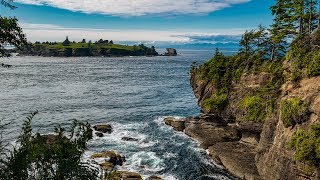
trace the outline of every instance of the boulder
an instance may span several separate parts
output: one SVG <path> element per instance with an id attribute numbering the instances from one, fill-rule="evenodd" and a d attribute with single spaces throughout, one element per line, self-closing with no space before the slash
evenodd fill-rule
<path id="1" fill-rule="evenodd" d="M 103 124 L 99 125 L 96 125 L 92 128 L 95 128 L 93 129 L 99 132 L 105 133 L 109 133 L 109 135 L 112 131 L 112 126 L 108 124 Z"/>
<path id="2" fill-rule="evenodd" d="M 156 176 L 150 176 L 150 177 L 146 179 L 148 180 L 164 180 L 160 177 Z"/>
<path id="3" fill-rule="evenodd" d="M 179 131 L 183 131 L 185 128 L 185 120 L 181 119 L 177 119 L 173 117 L 168 117 L 164 119 L 166 125 L 172 126 L 174 130 Z"/>
<path id="4" fill-rule="evenodd" d="M 256 180 L 262 179 L 259 174 L 255 162 L 255 155 L 257 151 L 256 150 L 254 146 L 249 146 L 245 144 L 238 142 L 221 142 L 209 147 L 208 150 L 209 155 L 218 163 L 222 164 L 227 170 L 238 177 L 245 179 L 249 179 Z"/>
<path id="5" fill-rule="evenodd" d="M 95 136 L 102 137 L 104 136 L 102 132 L 96 132 L 95 134 L 97 135 Z"/>
<path id="6" fill-rule="evenodd" d="M 195 121 L 191 121 L 186 124 L 186 126 L 185 133 L 189 136 L 199 141 L 202 148 L 207 149 L 208 147 L 220 142 L 239 141 L 241 137 L 241 135 L 237 129 L 233 127 L 229 126 L 220 126 L 215 123 L 203 122 Z"/>
<path id="7" fill-rule="evenodd" d="M 167 48 L 167 50 L 166 48 L 167 52 L 165 52 L 164 56 L 177 56 L 177 50 L 173 48 Z"/>
<path id="8" fill-rule="evenodd" d="M 110 172 L 111 171 L 113 171 L 114 167 L 115 166 L 111 163 L 109 162 L 106 162 L 99 164 L 102 170 Z"/>
<path id="9" fill-rule="evenodd" d="M 90 157 L 94 159 L 99 158 L 106 158 L 106 161 L 111 163 L 115 166 L 118 165 L 122 166 L 125 161 L 126 161 L 124 156 L 121 155 L 113 151 L 105 151 L 105 152 L 94 154 Z"/>
<path id="10" fill-rule="evenodd" d="M 126 141 L 134 142 L 135 141 L 140 141 L 138 139 L 129 137 L 122 137 L 121 140 Z"/>
<path id="11" fill-rule="evenodd" d="M 134 172 L 122 171 L 117 171 L 113 172 L 108 175 L 108 179 L 117 180 L 142 180 L 142 178 L 140 174 Z"/>

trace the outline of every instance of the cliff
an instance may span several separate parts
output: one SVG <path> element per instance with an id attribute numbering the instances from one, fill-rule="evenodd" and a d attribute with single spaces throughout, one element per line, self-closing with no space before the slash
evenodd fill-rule
<path id="1" fill-rule="evenodd" d="M 184 124 L 181 130 L 191 137 L 199 141 L 201 145 L 215 161 L 225 166 L 228 171 L 241 178 L 248 179 L 319 179 L 320 175 L 320 117 L 320 62 L 318 44 L 319 33 L 315 33 L 292 43 L 284 61 L 272 62 L 265 62 L 255 65 L 248 63 L 239 62 L 239 54 L 232 57 L 226 57 L 218 53 L 209 61 L 199 66 L 193 66 L 190 75 L 190 83 L 204 115 L 183 120 Z M 176 129 L 177 123 L 167 122 Z"/>

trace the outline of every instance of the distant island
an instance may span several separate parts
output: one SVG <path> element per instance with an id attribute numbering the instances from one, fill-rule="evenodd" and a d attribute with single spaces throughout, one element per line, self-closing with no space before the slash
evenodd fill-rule
<path id="1" fill-rule="evenodd" d="M 21 56 L 33 56 L 56 57 L 81 57 L 85 56 L 102 57 L 102 56 L 109 57 L 134 56 L 159 56 L 159 53 L 156 51 L 154 46 L 148 47 L 143 44 L 130 46 L 128 45 L 114 44 L 112 40 L 105 40 L 101 39 L 95 42 L 89 41 L 88 42 L 84 39 L 80 42 L 74 42 L 76 41 L 71 42 L 67 36 L 64 42 L 40 42 L 30 43 L 25 46 L 19 50 L 13 50 L 12 52 L 18 53 Z M 171 53 L 167 53 L 163 55 L 169 56 Z"/>

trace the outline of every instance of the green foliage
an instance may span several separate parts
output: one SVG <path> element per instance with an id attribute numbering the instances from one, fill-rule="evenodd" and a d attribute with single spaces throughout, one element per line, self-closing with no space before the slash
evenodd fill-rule
<path id="1" fill-rule="evenodd" d="M 215 86 L 220 93 L 228 93 L 228 90 L 232 82 L 233 62 L 233 57 L 229 57 L 225 56 L 217 49 L 213 58 L 209 61 L 203 64 L 200 68 L 202 78 L 209 79 L 213 82 Z"/>
<path id="2" fill-rule="evenodd" d="M 1 178 L 5 180 L 8 179 L 73 179 L 97 179 L 97 170 L 88 164 L 81 162 L 81 157 L 86 147 L 86 142 L 92 138 L 92 129 L 88 123 L 82 123 L 74 119 L 69 134 L 66 134 L 65 129 L 58 126 L 55 129 L 55 135 L 42 135 L 33 133 L 31 124 L 33 117 L 38 113 L 36 112 L 30 115 L 24 122 L 22 128 L 22 132 L 18 139 L 20 145 L 12 151 L 10 155 L 5 162 L 3 166 L 1 166 Z"/>
<path id="3" fill-rule="evenodd" d="M 16 46 L 18 48 L 22 47 L 21 46 L 26 44 L 26 40 L 25 36 L 22 31 L 18 24 L 18 20 L 16 18 L 12 18 L 2 17 L 0 14 L 0 58 L 3 57 L 8 57 L 11 55 L 3 48 L 5 48 L 4 45 L 8 44 Z M 2 3 L 4 2 L 3 0 Z"/>
<path id="4" fill-rule="evenodd" d="M 260 122 L 264 122 L 267 116 L 267 113 L 266 104 L 265 100 L 258 96 L 249 96 L 240 102 L 240 107 L 245 109 L 246 111 L 247 112 L 245 118 L 244 116 L 244 120 L 249 121 Z"/>
<path id="5" fill-rule="evenodd" d="M 228 98 L 227 94 L 223 93 L 222 94 L 216 93 L 217 94 L 213 94 L 209 99 L 204 100 L 204 106 L 206 110 L 211 111 L 209 110 L 214 110 L 216 112 L 223 111 L 228 104 Z"/>
<path id="6" fill-rule="evenodd" d="M 83 41 L 78 43 L 74 42 L 70 42 L 67 38 L 64 42 L 42 42 L 44 43 L 37 42 L 33 44 L 29 44 L 25 46 L 23 50 L 17 52 L 28 55 L 49 56 L 68 56 L 66 57 L 75 56 L 150 56 L 154 56 L 158 55 L 157 51 L 156 51 L 154 46 L 150 47 L 146 47 L 145 45 L 141 44 L 137 46 L 136 45 L 132 46 L 125 45 L 115 44 L 114 45 L 112 41 L 102 40 L 97 41 L 99 42 L 93 43 L 90 40 L 87 44 L 84 39 Z M 49 52 L 55 52 L 52 54 Z"/>
<path id="7" fill-rule="evenodd" d="M 307 75 L 308 73 L 309 77 L 313 77 L 318 76 L 320 75 L 320 51 L 316 51 L 311 54 L 312 58 L 311 56 L 311 60 L 307 65 L 307 70 L 308 68 Z"/>
<path id="8" fill-rule="evenodd" d="M 298 130 L 294 135 L 290 141 L 288 145 L 291 149 L 295 150 L 295 154 L 294 157 L 296 161 L 300 162 L 304 162 L 314 166 L 319 167 L 320 163 L 320 123 L 318 123 L 314 125 L 311 125 L 308 131 Z"/>
<path id="9" fill-rule="evenodd" d="M 13 5 L 10 3 L 14 0 L 1 0 L 0 3 L 2 5 L 5 7 L 7 7 L 11 9 L 15 9 L 17 7 Z"/>
<path id="10" fill-rule="evenodd" d="M 312 45 L 319 42 L 316 40 L 311 39 L 313 38 L 317 38 L 320 34 L 320 33 L 316 33 L 312 36 L 314 37 L 308 36 L 306 36 L 300 39 L 298 39 L 292 43 L 286 57 L 287 62 L 292 66 L 292 71 L 291 78 L 293 81 L 297 81 L 301 79 L 303 75 L 305 76 L 312 77 L 319 76 L 320 74 L 320 52 L 316 46 L 318 45 Z"/>
<path id="11" fill-rule="evenodd" d="M 280 109 L 281 113 L 280 117 L 283 122 L 285 127 L 295 126 L 296 124 L 300 124 L 304 122 L 308 121 L 309 117 L 309 112 L 308 107 L 301 98 L 295 98 L 291 99 L 285 99 L 281 101 L 281 105 Z"/>

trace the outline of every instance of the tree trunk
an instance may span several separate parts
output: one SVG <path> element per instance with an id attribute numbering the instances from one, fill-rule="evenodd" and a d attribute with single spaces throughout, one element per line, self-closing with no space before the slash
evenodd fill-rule
<path id="1" fill-rule="evenodd" d="M 299 22 L 300 20 L 299 25 L 300 23 L 299 28 L 300 26 L 299 33 L 302 34 L 303 34 L 303 28 L 304 30 L 303 22 L 303 18 L 301 13 L 300 18 Z"/>

